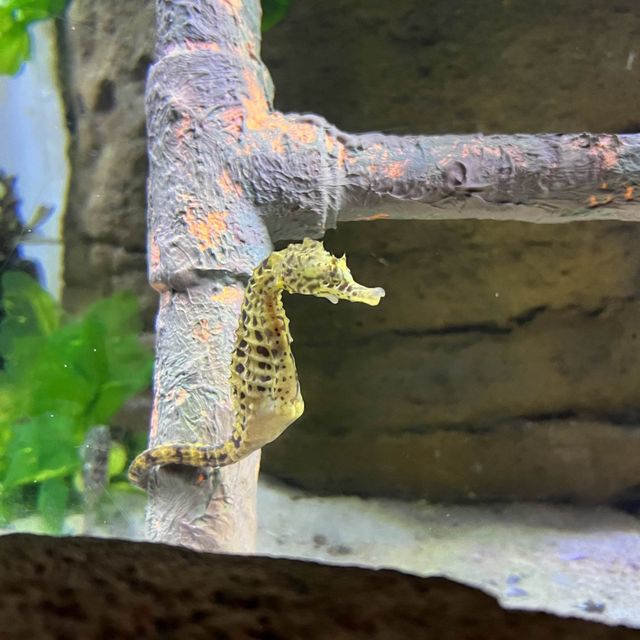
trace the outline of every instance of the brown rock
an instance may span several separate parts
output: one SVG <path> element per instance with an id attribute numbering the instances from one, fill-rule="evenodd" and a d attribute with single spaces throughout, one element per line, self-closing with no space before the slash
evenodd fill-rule
<path id="1" fill-rule="evenodd" d="M 425 579 L 394 572 L 318 565 L 298 561 L 252 557 L 214 556 L 161 545 L 107 540 L 10 535 L 0 538 L 0 556 L 4 561 L 0 577 L 0 638 L 9 640 L 78 638 L 115 640 L 131 638 L 230 639 L 255 638 L 291 640 L 295 638 L 320 639 L 365 638 L 369 639 L 436 638 L 440 640 L 569 639 L 593 640 L 638 638 L 638 631 L 539 613 L 501 609 L 494 599 L 479 591 L 442 578 Z"/>
<path id="2" fill-rule="evenodd" d="M 343 433 L 315 432 L 304 423 L 290 429 L 280 441 L 264 450 L 263 468 L 298 486 L 327 493 L 419 498 L 440 502 L 511 500 L 550 500 L 563 502 L 598 503 L 638 499 L 640 428 L 588 421 L 567 419 L 561 420 L 508 422 L 486 430 L 444 429 L 427 432 L 369 433 L 347 430 Z"/>
<path id="3" fill-rule="evenodd" d="M 612 499 L 639 482 L 640 457 L 628 454 L 638 448 L 638 389 L 640 382 L 640 343 L 637 326 L 640 307 L 636 292 L 640 265 L 633 249 L 640 227 L 615 222 L 552 227 L 479 222 L 457 223 L 394 222 L 371 225 L 346 224 L 327 243 L 338 255 L 346 250 L 353 273 L 365 284 L 384 286 L 388 294 L 377 308 L 345 304 L 330 307 L 325 301 L 291 295 L 287 300 L 306 409 L 302 419 L 265 451 L 264 466 L 269 472 L 310 489 L 452 500 L 485 499 L 567 499 L 589 502 Z M 313 464 L 320 452 L 333 472 Z"/>
<path id="4" fill-rule="evenodd" d="M 125 287 L 140 293 L 148 327 L 152 326 L 157 297 L 149 291 L 143 257 L 146 249 L 145 225 L 147 156 L 144 105 L 144 82 L 152 56 L 154 37 L 154 5 L 153 1 L 135 2 L 113 2 L 107 12 L 96 2 L 81 0 L 70 5 L 65 37 L 64 57 L 67 70 L 67 100 L 73 124 L 71 153 L 72 175 L 65 229 L 65 304 L 76 310 L 99 297 Z M 122 264 L 130 262 L 131 277 L 122 282 Z M 131 259 L 121 258 L 122 253 L 130 254 Z"/>

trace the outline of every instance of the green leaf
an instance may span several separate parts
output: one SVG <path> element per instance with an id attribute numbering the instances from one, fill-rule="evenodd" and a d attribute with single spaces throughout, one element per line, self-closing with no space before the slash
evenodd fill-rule
<path id="1" fill-rule="evenodd" d="M 3 431 L 7 426 L 11 424 L 20 417 L 22 403 L 20 395 L 15 386 L 8 381 L 5 372 L 0 369 L 0 450 L 2 450 L 2 437 Z"/>
<path id="2" fill-rule="evenodd" d="M 0 0 L 0 74 L 13 75 L 19 70 L 23 63 L 30 58 L 30 38 L 27 27 L 32 23 L 60 15 L 67 4 L 66 0 Z"/>
<path id="3" fill-rule="evenodd" d="M 6 448 L 7 470 L 2 482 L 4 489 L 8 491 L 18 486 L 41 482 L 55 478 L 61 478 L 71 475 L 80 468 L 81 462 L 77 452 L 78 441 L 74 436 L 74 422 L 65 416 L 46 414 L 37 417 L 28 422 L 14 426 L 12 436 Z"/>
<path id="4" fill-rule="evenodd" d="M 0 323 L 0 353 L 6 356 L 10 352 L 15 340 L 23 336 L 48 336 L 59 327 L 61 312 L 58 305 L 48 292 L 41 287 L 36 281 L 25 273 L 14 271 L 4 273 L 1 284 L 2 296 L 2 305 L 5 316 Z"/>
<path id="5" fill-rule="evenodd" d="M 130 388 L 121 382 L 113 381 L 109 381 L 100 386 L 95 400 L 91 406 L 87 418 L 88 424 L 98 424 L 106 422 L 118 412 L 128 397 L 132 395 Z"/>
<path id="6" fill-rule="evenodd" d="M 289 11 L 292 0 L 262 0 L 262 9 L 263 13 L 262 18 L 262 32 L 269 30 L 283 19 Z"/>
<path id="7" fill-rule="evenodd" d="M 67 4 L 67 0 L 0 0 L 0 9 L 9 13 L 14 21 L 29 23 L 40 20 L 57 16 L 63 11 Z"/>
<path id="8" fill-rule="evenodd" d="M 58 530 L 61 525 L 70 483 L 80 479 L 81 461 L 78 450 L 92 424 L 105 424 L 131 395 L 149 386 L 153 364 L 152 351 L 140 343 L 141 322 L 137 301 L 131 294 L 121 293 L 96 303 L 81 318 L 65 318 L 56 302 L 35 282 L 23 274 L 11 273 L 3 277 L 5 318 L 0 323 L 0 346 L 5 368 L 0 373 L 0 517 L 14 517 L 22 510 L 45 509 L 42 515 L 52 530 Z M 114 445 L 109 456 L 109 476 L 120 475 L 126 466 L 126 453 L 123 445 Z"/>
<path id="9" fill-rule="evenodd" d="M 82 341 L 82 335 L 79 327 L 75 325 L 48 337 L 22 338 L 15 343 L 13 351 L 7 359 L 5 364 L 7 377 L 14 386 L 22 403 L 20 418 L 26 418 L 51 413 L 64 415 L 69 418 L 82 419 L 97 395 L 97 386 L 84 375 L 82 364 L 78 365 L 77 360 L 83 357 L 78 351 Z"/>
<path id="10" fill-rule="evenodd" d="M 131 292 L 123 291 L 114 294 L 108 298 L 101 299 L 94 303 L 88 310 L 86 315 L 98 318 L 104 326 L 109 337 L 112 338 L 117 336 L 121 337 L 139 333 L 142 329 L 142 324 L 137 299 Z"/>
<path id="11" fill-rule="evenodd" d="M 110 298 L 96 302 L 87 313 L 86 322 L 93 322 L 101 327 L 104 343 L 103 347 L 105 374 L 102 380 L 95 400 L 92 404 L 88 416 L 89 423 L 96 424 L 107 422 L 121 407 L 128 397 L 150 386 L 153 363 L 152 351 L 140 343 L 138 335 L 141 330 L 141 323 L 137 299 L 131 293 L 118 293 Z"/>
<path id="12" fill-rule="evenodd" d="M 37 507 L 51 533 L 59 533 L 62 529 L 64 518 L 69 496 L 69 488 L 68 483 L 63 479 L 59 478 L 55 478 L 43 482 L 38 492 Z"/>
<path id="13" fill-rule="evenodd" d="M 116 443 L 112 442 L 112 445 L 109 451 L 108 462 L 108 476 L 111 478 L 118 475 L 124 471 L 127 461 L 127 453 L 125 447 L 120 443 Z"/>
<path id="14" fill-rule="evenodd" d="M 28 12 L 40 12 L 46 14 L 45 17 L 52 17 L 61 13 L 67 4 L 67 0 L 3 0 L 16 9 Z"/>
<path id="15" fill-rule="evenodd" d="M 0 74 L 9 75 L 13 75 L 18 72 L 24 62 L 30 59 L 30 38 L 27 29 L 23 24 L 16 23 L 1 31 L 0 36 Z"/>
<path id="16" fill-rule="evenodd" d="M 6 380 L 12 387 L 14 397 L 20 399 L 19 417 L 38 415 L 51 411 L 76 418 L 78 431 L 83 431 L 91 425 L 107 422 L 131 395 L 150 386 L 153 362 L 151 350 L 140 343 L 138 337 L 141 325 L 137 301 L 131 294 L 121 293 L 93 305 L 83 318 L 59 326 L 60 313 L 55 302 L 33 281 L 22 274 L 11 274 L 3 280 L 6 287 L 6 317 L 0 325 L 0 349 L 6 360 Z"/>
<path id="17" fill-rule="evenodd" d="M 136 494 L 145 495 L 145 491 L 127 481 L 118 481 L 110 484 L 110 493 L 131 493 Z"/>

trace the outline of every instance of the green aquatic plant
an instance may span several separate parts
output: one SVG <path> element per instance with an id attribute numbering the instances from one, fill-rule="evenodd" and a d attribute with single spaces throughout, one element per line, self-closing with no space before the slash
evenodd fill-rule
<path id="1" fill-rule="evenodd" d="M 13 75 L 18 72 L 24 62 L 30 60 L 31 50 L 31 39 L 28 27 L 33 23 L 55 17 L 60 16 L 67 4 L 67 0 L 0 0 L 0 74 Z"/>
<path id="2" fill-rule="evenodd" d="M 289 10 L 292 0 L 262 0 L 262 32 L 267 31 L 277 24 L 285 17 Z"/>
<path id="3" fill-rule="evenodd" d="M 29 276 L 19 272 L 7 272 L 2 279 L 2 304 L 4 316 L 0 324 L 0 352 L 4 360 L 4 369 L 0 371 L 0 520 L 7 522 L 34 509 L 40 513 L 50 531 L 60 531 L 68 505 L 78 498 L 78 477 L 81 471 L 81 447 L 89 430 L 94 426 L 107 423 L 129 397 L 149 386 L 152 367 L 152 352 L 138 341 L 141 325 L 137 301 L 132 294 L 119 293 L 95 303 L 80 317 L 66 315 L 56 301 Z M 123 472 L 126 461 L 121 448 L 115 445 L 108 475 L 115 476 Z"/>
<path id="4" fill-rule="evenodd" d="M 0 75 L 15 75 L 31 56 L 31 39 L 29 28 L 31 24 L 44 20 L 61 16 L 69 0 L 0 0 Z M 262 30 L 265 31 L 273 27 L 285 17 L 291 5 L 291 0 L 262 0 L 263 11 Z"/>

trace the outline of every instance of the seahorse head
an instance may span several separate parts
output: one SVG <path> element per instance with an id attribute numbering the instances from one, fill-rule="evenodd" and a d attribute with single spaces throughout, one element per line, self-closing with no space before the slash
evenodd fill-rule
<path id="1" fill-rule="evenodd" d="M 371 288 L 358 284 L 353 278 L 347 265 L 345 256 L 339 258 L 326 251 L 321 242 L 306 238 L 302 244 L 292 245 L 282 252 L 287 254 L 282 275 L 284 288 L 291 293 L 305 294 L 328 299 L 335 305 L 340 299 L 355 302 L 360 302 L 371 305 L 377 305 L 385 293 L 381 287 Z"/>

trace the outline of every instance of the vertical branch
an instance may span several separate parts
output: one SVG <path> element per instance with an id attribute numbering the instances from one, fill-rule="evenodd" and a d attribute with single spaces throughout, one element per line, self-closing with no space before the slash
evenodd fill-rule
<path id="1" fill-rule="evenodd" d="M 149 273 L 152 286 L 161 294 L 157 324 L 157 350 L 154 403 L 150 436 L 150 445 L 172 442 L 221 442 L 228 435 L 232 422 L 228 389 L 229 361 L 244 285 L 254 266 L 273 249 L 267 229 L 248 195 L 250 184 L 234 178 L 232 169 L 242 149 L 237 134 L 242 125 L 246 78 L 262 101 L 270 101 L 271 81 L 258 59 L 260 12 L 259 0 L 239 1 L 157 0 L 158 58 L 149 75 L 146 95 L 149 142 L 148 225 Z M 259 452 L 236 465 L 205 476 L 184 467 L 157 469 L 150 479 L 147 530 L 148 538 L 204 550 L 251 551 L 255 542 L 255 497 Z"/>

